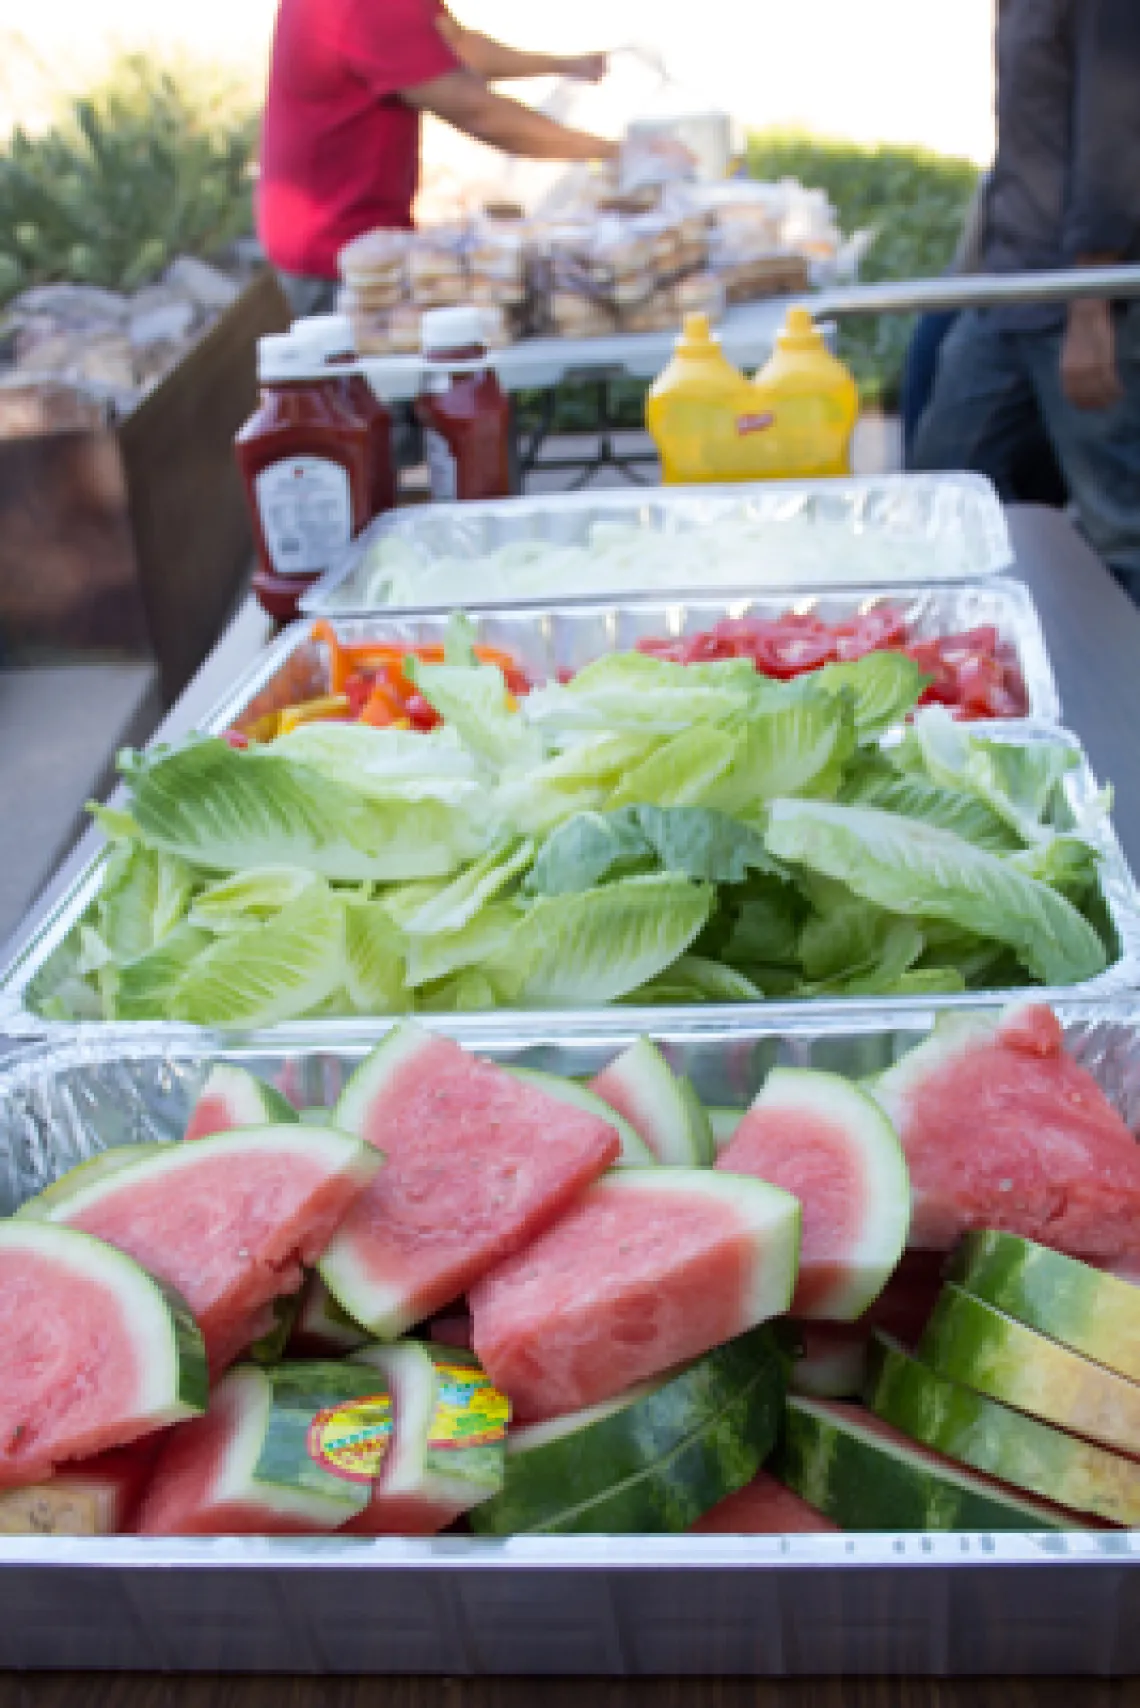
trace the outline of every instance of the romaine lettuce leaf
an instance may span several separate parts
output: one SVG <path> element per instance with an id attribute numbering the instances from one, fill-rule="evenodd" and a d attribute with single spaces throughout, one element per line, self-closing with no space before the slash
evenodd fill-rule
<path id="1" fill-rule="evenodd" d="M 341 1012 L 357 1011 L 363 1014 L 388 1014 L 404 1012 L 409 1005 L 405 989 L 405 939 L 380 901 L 347 900 L 343 902 L 345 961 L 343 975 L 345 991 L 351 1005 Z"/>
<path id="2" fill-rule="evenodd" d="M 760 706 L 724 725 L 724 732 L 735 739 L 729 766 L 702 794 L 700 804 L 745 820 L 762 820 L 762 803 L 770 799 L 803 794 L 833 796 L 842 781 L 843 767 L 854 749 L 854 728 L 849 698 L 806 693 L 793 696 L 776 708 Z"/>
<path id="3" fill-rule="evenodd" d="M 1015 830 L 983 800 L 971 793 L 939 786 L 920 774 L 870 772 L 852 779 L 842 792 L 843 803 L 879 808 L 950 831 L 979 846 L 996 853 L 1015 850 L 1022 846 L 1022 840 Z"/>
<path id="4" fill-rule="evenodd" d="M 888 987 L 920 958 L 926 943 L 922 932 L 914 922 L 868 905 L 865 901 L 852 899 L 847 905 L 821 916 L 816 916 L 805 922 L 800 939 L 800 955 L 806 979 L 816 983 L 874 974 Z"/>
<path id="5" fill-rule="evenodd" d="M 714 722 L 744 708 L 760 691 L 754 666 L 747 659 L 700 665 L 679 665 L 636 652 L 605 655 L 580 670 L 567 685 L 551 684 L 532 692 L 523 703 L 524 716 L 531 723 L 551 732 L 596 731 L 603 733 L 633 731 L 676 735 L 699 722 Z"/>
<path id="6" fill-rule="evenodd" d="M 470 667 L 426 663 L 410 658 L 404 668 L 419 690 L 476 758 L 495 771 L 529 769 L 540 762 L 545 750 L 537 730 L 523 718 L 511 702 L 502 672 L 495 664 L 476 664 Z"/>
<path id="7" fill-rule="evenodd" d="M 545 1005 L 577 1004 L 593 1006 L 618 999 L 653 978 L 685 951 L 707 921 L 715 896 L 714 888 L 671 875 L 633 877 L 580 893 L 540 898 L 522 917 L 504 947 L 486 959 L 482 969 L 510 1003 Z"/>
<path id="8" fill-rule="evenodd" d="M 343 982 L 346 964 L 344 903 L 324 884 L 314 884 L 272 918 L 216 940 L 195 957 L 173 985 L 169 1001 L 170 1018 L 195 1024 L 246 1028 L 264 1026 L 298 1018 L 318 1007 Z"/>
<path id="9" fill-rule="evenodd" d="M 122 1020 L 172 1019 L 171 996 L 178 981 L 208 948 L 213 940 L 208 932 L 187 924 L 177 928 L 151 951 L 119 969 L 113 999 L 113 1010 L 104 1017 Z"/>
<path id="10" fill-rule="evenodd" d="M 276 752 L 236 751 L 220 740 L 205 739 L 136 766 L 130 774 L 134 814 L 149 843 L 214 872 L 240 872 L 251 866 L 291 864 L 333 880 L 395 880 L 447 875 L 483 850 L 492 835 L 485 791 L 476 783 L 456 778 L 434 780 L 434 797 L 418 782 L 385 784 L 387 793 L 366 795 L 308 765 L 296 763 Z"/>
<path id="11" fill-rule="evenodd" d="M 189 913 L 190 922 L 219 935 L 225 935 L 273 917 L 319 880 L 313 873 L 302 868 L 289 866 L 257 867 L 207 886 L 195 897 Z"/>
<path id="12" fill-rule="evenodd" d="M 677 807 L 702 803 L 715 793 L 715 787 L 733 762 L 738 743 L 731 734 L 714 726 L 698 724 L 666 741 L 641 763 L 629 769 L 605 802 L 608 809 L 645 803 L 663 807 Z"/>
<path id="13" fill-rule="evenodd" d="M 846 690 L 852 697 L 855 730 L 858 741 L 869 741 L 903 720 L 916 706 L 926 680 L 919 666 L 905 654 L 888 651 L 879 651 L 852 662 L 827 665 L 809 678 L 812 684 L 831 695 Z"/>
<path id="14" fill-rule="evenodd" d="M 478 773 L 474 758 L 462 747 L 454 730 L 444 725 L 426 733 L 364 724 L 315 721 L 303 724 L 272 742 L 272 753 L 311 767 L 335 781 L 344 782 L 361 794 L 377 793 L 384 799 L 391 785 L 435 779 L 473 780 Z"/>
<path id="15" fill-rule="evenodd" d="M 1061 896 L 1047 886 L 1019 872 L 999 856 L 976 847 L 949 832 L 874 809 L 785 799 L 771 804 L 766 843 L 777 856 L 846 883 L 854 893 L 894 913 L 945 920 L 1009 945 L 1036 978 L 1048 984 L 1067 985 L 1094 977 L 1106 965 L 1104 946 L 1090 924 Z"/>
<path id="16" fill-rule="evenodd" d="M 513 844 L 505 844 L 489 852 L 425 901 L 421 907 L 408 915 L 403 922 L 405 931 L 413 937 L 458 931 L 476 916 L 485 903 L 508 888 L 531 864 L 534 854 L 534 842 L 528 838 Z"/>
<path id="17" fill-rule="evenodd" d="M 93 924 L 106 947 L 110 958 L 120 964 L 135 959 L 160 942 L 185 918 L 197 879 L 187 863 L 173 855 L 145 847 L 137 841 L 115 841 L 108 852 L 103 883 L 99 891 Z"/>
<path id="18" fill-rule="evenodd" d="M 408 938 L 406 982 L 409 990 L 418 991 L 420 987 L 442 980 L 458 970 L 476 966 L 493 956 L 509 952 L 509 941 L 522 916 L 512 903 L 491 902 L 457 929 Z"/>
<path id="19" fill-rule="evenodd" d="M 751 869 L 773 874 L 782 870 L 767 852 L 760 834 L 722 814 L 685 806 L 661 808 L 646 805 L 623 807 L 613 812 L 580 814 L 559 827 L 545 842 L 523 886 L 531 894 L 554 895 L 589 889 L 610 877 L 653 868 L 719 884 L 740 884 Z"/>
<path id="20" fill-rule="evenodd" d="M 695 1002 L 717 1002 L 722 1003 L 764 1001 L 764 992 L 748 978 L 721 963 L 693 955 L 683 955 L 662 973 L 622 999 L 632 1004 L 685 1004 Z"/>
<path id="21" fill-rule="evenodd" d="M 900 768 L 925 771 L 933 782 L 945 788 L 973 794 L 985 803 L 1028 844 L 1052 834 L 1046 822 L 1063 778 L 1077 763 L 1077 752 L 1060 741 L 999 742 L 971 734 L 942 706 L 930 706 L 918 714 L 894 757 Z"/>

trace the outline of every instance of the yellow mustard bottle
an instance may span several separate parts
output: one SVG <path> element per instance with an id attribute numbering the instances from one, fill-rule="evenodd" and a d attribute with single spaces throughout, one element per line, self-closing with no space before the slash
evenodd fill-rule
<path id="1" fill-rule="evenodd" d="M 774 476 L 782 478 L 842 476 L 850 473 L 850 445 L 859 410 L 858 389 L 850 370 L 830 353 L 807 308 L 791 307 L 776 343 L 776 350 L 754 377 L 754 407 L 775 418 L 765 446 L 775 460 L 756 477 Z"/>
<path id="2" fill-rule="evenodd" d="M 765 446 L 773 420 L 758 402 L 754 384 L 729 362 L 711 331 L 707 314 L 687 314 L 672 358 L 650 389 L 646 405 L 646 425 L 658 448 L 665 485 L 751 480 L 771 471 L 765 465 L 772 458 Z"/>

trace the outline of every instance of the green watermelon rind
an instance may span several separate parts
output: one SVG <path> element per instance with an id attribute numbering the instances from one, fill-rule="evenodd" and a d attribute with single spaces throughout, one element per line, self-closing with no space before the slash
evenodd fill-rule
<path id="1" fill-rule="evenodd" d="M 386 1467 L 384 1491 L 393 1497 L 422 1499 L 427 1504 L 450 1507 L 457 1516 L 497 1494 L 503 1485 L 507 1432 L 500 1441 L 443 1449 L 431 1446 L 430 1436 L 437 1403 L 440 1367 L 458 1365 L 483 1373 L 478 1360 L 466 1350 L 435 1343 L 408 1339 L 385 1345 L 374 1344 L 354 1354 L 349 1362 L 375 1369 L 393 1396 L 396 1424 L 391 1464 Z"/>
<path id="2" fill-rule="evenodd" d="M 613 1166 L 619 1168 L 652 1166 L 659 1160 L 632 1124 L 589 1088 L 574 1081 L 541 1071 L 504 1063 L 504 1070 L 514 1078 L 544 1092 L 555 1100 L 590 1114 L 614 1128 L 621 1142 L 621 1151 Z"/>
<path id="3" fill-rule="evenodd" d="M 714 1483 L 721 1495 L 711 1492 L 706 1457 L 697 1445 L 704 1435 L 712 1445 L 721 1439 L 734 1407 L 754 1408 L 774 1436 L 779 1423 L 788 1361 L 775 1332 L 768 1325 L 748 1332 L 658 1380 L 641 1384 L 615 1399 L 545 1423 L 513 1428 L 508 1439 L 504 1490 L 471 1514 L 471 1528 L 481 1535 L 570 1532 L 589 1533 L 607 1529 L 684 1529 L 702 1513 L 682 1514 L 698 1503 L 706 1511 L 729 1491 L 727 1473 Z M 741 1456 L 738 1428 L 732 1469 L 742 1487 L 758 1469 L 742 1474 L 753 1456 L 765 1457 L 759 1446 L 764 1431 L 757 1426 L 748 1432 L 754 1445 Z M 662 1517 L 670 1511 L 677 1521 L 667 1526 Z"/>
<path id="4" fill-rule="evenodd" d="M 307 1274 L 298 1298 L 298 1307 L 292 1331 L 296 1338 L 307 1337 L 319 1342 L 322 1338 L 328 1347 L 327 1356 L 352 1353 L 367 1345 L 371 1337 L 367 1329 L 355 1321 L 332 1295 L 318 1272 L 314 1270 Z"/>
<path id="5" fill-rule="evenodd" d="M 941 1375 L 1046 1422 L 1127 1454 L 1140 1455 L 1140 1386 L 1012 1318 L 949 1282 L 942 1290 L 916 1350 L 917 1358 Z"/>
<path id="6" fill-rule="evenodd" d="M 706 1106 L 706 1113 L 708 1117 L 712 1134 L 715 1155 L 719 1155 L 727 1147 L 747 1112 L 744 1108 L 732 1108 L 713 1106 Z"/>
<path id="7" fill-rule="evenodd" d="M 1140 1464 L 1072 1436 L 936 1374 L 884 1334 L 876 1333 L 872 1339 L 866 1388 L 866 1402 L 878 1416 L 913 1439 L 969 1467 L 1080 1513 L 1089 1513 L 1125 1527 L 1140 1526 Z"/>
<path id="8" fill-rule="evenodd" d="M 187 1124 L 191 1123 L 198 1105 L 206 1098 L 221 1097 L 231 1106 L 233 1117 L 227 1130 L 258 1126 L 281 1125 L 298 1119 L 297 1111 L 283 1094 L 247 1070 L 232 1062 L 214 1062 L 200 1090 Z"/>
<path id="9" fill-rule="evenodd" d="M 1005 1494 L 965 1467 L 932 1461 L 925 1452 L 885 1438 L 830 1402 L 789 1395 L 781 1440 L 770 1466 L 777 1479 L 845 1531 L 870 1532 L 968 1531 L 972 1532 L 1057 1530 L 1065 1527 L 1065 1516 L 1027 1495 Z"/>
<path id="10" fill-rule="evenodd" d="M 39 1193 L 23 1202 L 14 1214 L 18 1219 L 50 1221 L 56 1212 L 80 1191 L 129 1167 L 149 1156 L 168 1148 L 173 1141 L 146 1141 L 138 1144 L 109 1147 L 67 1171 Z"/>
<path id="11" fill-rule="evenodd" d="M 135 1343 L 143 1387 L 133 1422 L 139 1425 L 106 1446 L 124 1444 L 147 1432 L 198 1416 L 206 1410 L 209 1394 L 206 1354 L 201 1332 L 184 1300 L 123 1253 L 85 1233 L 48 1222 L 12 1218 L 0 1224 L 0 1251 L 25 1250 L 74 1273 L 77 1287 L 97 1285 L 108 1289 L 122 1307 L 124 1323 Z"/>
<path id="12" fill-rule="evenodd" d="M 846 1279 L 832 1284 L 825 1296 L 806 1309 L 795 1307 L 797 1317 L 853 1323 L 879 1295 L 896 1268 L 904 1250 L 910 1223 L 911 1195 L 910 1178 L 903 1149 L 891 1122 L 871 1097 L 838 1075 L 814 1070 L 780 1067 L 773 1069 L 748 1113 L 775 1110 L 821 1117 L 841 1128 L 850 1149 L 859 1156 L 869 1205 L 859 1235 L 851 1247 L 833 1261 L 837 1271 L 841 1269 Z M 725 1152 L 721 1153 L 717 1167 L 724 1168 Z"/>
<path id="13" fill-rule="evenodd" d="M 666 1166 L 698 1167 L 711 1164 L 713 1153 L 712 1135 L 707 1115 L 688 1082 L 675 1076 L 659 1049 L 644 1035 L 619 1054 L 590 1084 L 591 1093 L 607 1108 L 611 1106 L 602 1085 L 607 1082 L 620 1093 L 626 1105 L 638 1108 L 638 1115 L 625 1117 L 655 1161 Z"/>
<path id="14" fill-rule="evenodd" d="M 967 1234 L 957 1247 L 944 1273 L 947 1279 L 1021 1323 L 1056 1340 L 1072 1350 L 1135 1381 L 1140 1381 L 1140 1287 L 1014 1234 L 985 1230 Z"/>

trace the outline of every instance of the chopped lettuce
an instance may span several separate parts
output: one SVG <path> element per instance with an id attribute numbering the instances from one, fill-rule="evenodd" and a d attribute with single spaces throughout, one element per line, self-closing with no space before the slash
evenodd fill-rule
<path id="1" fill-rule="evenodd" d="M 614 876 L 656 869 L 719 884 L 741 884 L 751 868 L 772 874 L 780 871 L 757 832 L 722 814 L 691 807 L 658 808 L 644 804 L 601 813 L 582 813 L 562 825 L 545 842 L 523 887 L 533 894 L 552 895 L 584 890 Z"/>
<path id="2" fill-rule="evenodd" d="M 344 904 L 326 884 L 314 884 L 272 918 L 218 938 L 197 954 L 174 984 L 169 1000 L 169 1018 L 186 1022 L 249 1028 L 300 1018 L 321 1004 L 343 981 L 346 965 Z"/>
<path id="3" fill-rule="evenodd" d="M 874 809 L 849 807 L 830 803 L 787 800 L 771 804 L 767 844 L 781 858 L 804 866 L 847 884 L 856 895 L 896 913 L 942 919 L 1009 945 L 1032 975 L 1046 984 L 1068 984 L 1091 978 L 1106 967 L 1104 946 L 1094 929 L 1071 904 L 1047 885 L 1019 872 L 999 856 L 980 849 L 949 832 Z"/>
<path id="4" fill-rule="evenodd" d="M 189 911 L 189 921 L 219 936 L 242 930 L 252 924 L 272 918 L 318 880 L 313 873 L 302 868 L 287 866 L 265 866 L 205 886 L 194 898 Z"/>
<path id="5" fill-rule="evenodd" d="M 405 939 L 380 901 L 352 899 L 344 902 L 344 990 L 353 1008 L 363 1014 L 393 1014 L 403 1012 L 407 1005 L 405 985 Z"/>
<path id="6" fill-rule="evenodd" d="M 482 763 L 496 771 L 506 769 L 529 769 L 543 758 L 543 743 L 537 731 L 519 713 L 508 694 L 502 671 L 494 664 L 465 666 L 425 663 L 409 658 L 404 668 L 419 690 L 450 727 L 454 729 L 465 747 Z"/>

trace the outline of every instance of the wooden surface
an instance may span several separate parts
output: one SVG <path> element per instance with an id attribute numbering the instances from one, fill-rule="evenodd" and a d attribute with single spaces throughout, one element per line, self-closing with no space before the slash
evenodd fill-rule
<path id="1" fill-rule="evenodd" d="M 159 1675 L 0 1675 L 0 1708 L 1140 1708 L 1140 1681 L 979 1679 L 962 1681 L 877 1679 L 774 1681 L 726 1680 L 487 1679 L 242 1678 L 213 1675 L 177 1680 Z"/>

